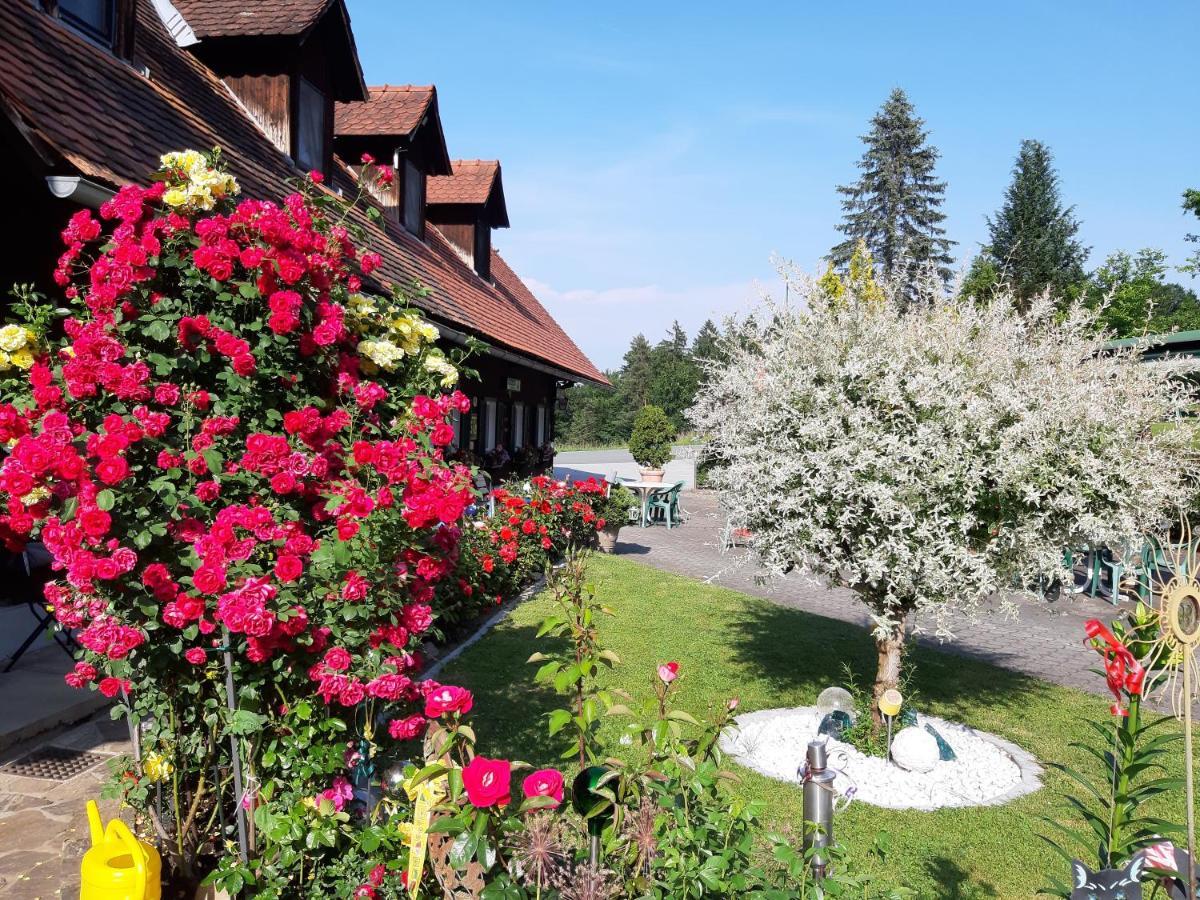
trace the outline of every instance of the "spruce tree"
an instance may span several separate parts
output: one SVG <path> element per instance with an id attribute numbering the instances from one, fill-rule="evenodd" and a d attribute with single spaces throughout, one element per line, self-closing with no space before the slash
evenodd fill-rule
<path id="1" fill-rule="evenodd" d="M 1059 193 L 1059 179 L 1048 147 L 1037 140 L 1024 140 L 1014 166 L 1012 181 L 1006 192 L 1004 203 L 994 219 L 988 219 L 990 238 L 988 251 L 1001 279 L 1009 283 L 1023 302 L 1049 288 L 1064 297 L 1078 289 L 1084 278 L 1083 266 L 1089 251 L 1075 239 L 1080 225 L 1073 215 L 1073 207 L 1065 207 Z"/>
<path id="2" fill-rule="evenodd" d="M 856 184 L 837 187 L 842 196 L 843 222 L 837 227 L 847 238 L 831 250 L 830 259 L 840 269 L 845 269 L 861 239 L 888 277 L 905 276 L 911 268 L 932 265 L 943 279 L 949 282 L 953 260 L 949 252 L 954 242 L 945 237 L 943 206 L 946 183 L 936 179 L 934 169 L 939 152 L 927 143 L 928 134 L 903 90 L 896 88 L 872 120 L 871 132 L 861 138 L 867 147 L 857 166 L 863 171 Z"/>

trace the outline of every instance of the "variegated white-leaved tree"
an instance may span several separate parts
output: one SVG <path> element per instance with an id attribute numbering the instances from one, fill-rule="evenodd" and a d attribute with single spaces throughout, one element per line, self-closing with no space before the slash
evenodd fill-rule
<path id="1" fill-rule="evenodd" d="M 917 611 L 936 612 L 939 630 L 948 631 L 944 612 L 969 609 L 991 595 L 1064 577 L 1063 550 L 1093 543 L 1126 544 L 1159 527 L 1190 488 L 1195 470 L 1190 428 L 1169 427 L 1186 416 L 1188 396 L 1173 364 L 1140 362 L 1137 349 L 1107 353 L 1085 309 L 1059 314 L 1050 298 L 1037 299 L 1023 315 L 1001 290 L 987 306 L 945 295 L 936 278 L 918 288 L 924 302 L 899 307 L 893 286 L 827 276 L 817 283 L 785 266 L 792 305 L 765 305 L 733 329 L 743 337 L 726 348 L 731 359 L 712 369 L 691 416 L 703 436 L 731 526 L 751 532 L 751 547 L 770 571 L 801 570 L 852 590 L 873 614 L 878 655 L 874 700 L 899 681 L 903 645 Z"/>

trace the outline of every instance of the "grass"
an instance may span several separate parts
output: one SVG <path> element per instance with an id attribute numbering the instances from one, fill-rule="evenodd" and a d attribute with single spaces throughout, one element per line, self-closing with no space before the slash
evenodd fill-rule
<path id="1" fill-rule="evenodd" d="M 601 624 L 604 644 L 618 653 L 623 663 L 611 675 L 612 681 L 637 696 L 649 695 L 649 677 L 658 663 L 677 659 L 682 666 L 679 705 L 696 715 L 709 714 L 731 697 L 739 697 L 742 711 L 812 704 L 822 688 L 840 682 L 843 662 L 864 675 L 873 672 L 873 648 L 867 634 L 853 626 L 777 606 L 760 599 L 664 573 L 624 559 L 598 556 L 591 561 L 592 582 L 598 596 L 616 615 Z M 892 844 L 886 865 L 893 879 L 918 890 L 923 897 L 957 900 L 1033 897 L 1052 871 L 1067 879 L 1066 866 L 1037 836 L 1050 831 L 1040 818 L 1067 819 L 1059 794 L 1069 786 L 1065 777 L 1047 767 L 1044 789 L 1003 806 L 922 812 L 885 810 L 855 802 L 836 822 L 836 837 L 850 848 L 870 846 L 879 830 L 888 832 Z M 1086 756 L 1068 744 L 1089 739 L 1085 717 L 1103 721 L 1109 714 L 1106 700 L 993 666 L 927 648 L 913 648 L 908 662 L 915 667 L 914 685 L 923 702 L 922 710 L 1001 735 L 1034 753 L 1042 762 L 1060 762 L 1090 773 Z M 551 764 L 557 753 L 546 735 L 543 714 L 556 699 L 532 681 L 526 659 L 538 646 L 534 632 L 552 604 L 543 594 L 515 610 L 511 618 L 470 649 L 442 674 L 441 680 L 469 687 L 476 695 L 474 722 L 482 753 Z M 735 791 L 766 804 L 770 825 L 796 828 L 803 818 L 800 786 L 773 781 L 741 767 Z M 1182 822 L 1184 799 L 1174 796 L 1157 813 Z M 1085 859 L 1096 851 L 1076 847 Z M 1020 641 L 1020 624 L 1015 623 L 1013 638 Z M 1175 774 L 1182 774 L 1181 752 Z"/>

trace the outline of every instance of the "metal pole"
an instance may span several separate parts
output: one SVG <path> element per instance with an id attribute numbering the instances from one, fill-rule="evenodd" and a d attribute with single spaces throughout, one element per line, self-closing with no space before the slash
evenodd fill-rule
<path id="1" fill-rule="evenodd" d="M 243 793 L 240 752 L 236 735 L 230 734 L 232 776 L 234 785 L 235 805 L 234 809 L 238 833 L 240 854 L 243 864 L 248 864 L 248 845 L 245 812 L 242 805 Z M 225 683 L 227 706 L 231 714 L 236 712 L 236 707 L 229 634 L 228 629 L 223 629 L 224 645 L 223 656 L 226 674 Z"/>
<path id="2" fill-rule="evenodd" d="M 600 860 L 601 842 L 601 836 L 597 832 L 590 835 L 590 841 L 589 858 L 590 864 L 593 869 L 598 869 Z"/>
<path id="3" fill-rule="evenodd" d="M 1184 735 L 1185 745 L 1185 791 L 1187 806 L 1186 814 L 1188 853 L 1187 862 L 1187 885 L 1184 896 L 1191 897 L 1195 894 L 1195 829 L 1194 806 L 1193 762 L 1192 707 L 1193 703 L 1191 679 L 1191 668 L 1194 659 L 1192 653 L 1189 649 L 1184 655 L 1183 666 Z"/>
<path id="4" fill-rule="evenodd" d="M 827 751 L 825 740 L 814 740 L 808 744 L 804 774 L 803 799 L 804 829 L 804 850 L 815 850 L 811 859 L 813 875 L 818 879 L 826 877 L 829 857 L 821 851 L 833 842 L 833 802 L 834 796 L 833 783 L 836 774 L 828 769 Z"/>
<path id="5" fill-rule="evenodd" d="M 886 753 L 888 761 L 891 761 L 892 736 L 893 724 L 893 716 L 886 716 L 887 724 L 887 753 Z"/>

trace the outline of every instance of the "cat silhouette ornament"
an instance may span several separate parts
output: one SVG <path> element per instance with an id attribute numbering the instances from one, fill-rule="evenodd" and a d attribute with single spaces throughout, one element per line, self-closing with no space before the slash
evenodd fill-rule
<path id="1" fill-rule="evenodd" d="M 1143 900 L 1143 892 L 1140 880 L 1145 866 L 1145 857 L 1138 852 L 1123 869 L 1105 869 L 1095 873 L 1078 860 L 1072 862 L 1073 889 L 1070 896 L 1071 900 Z"/>

